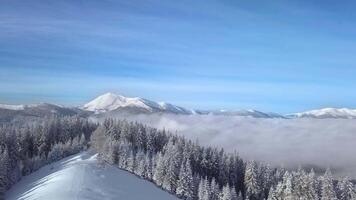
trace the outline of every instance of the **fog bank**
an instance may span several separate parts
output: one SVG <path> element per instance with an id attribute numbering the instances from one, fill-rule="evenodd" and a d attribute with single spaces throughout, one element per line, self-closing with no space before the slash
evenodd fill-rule
<path id="1" fill-rule="evenodd" d="M 201 144 L 223 147 L 228 151 L 232 151 L 237 150 L 242 157 L 246 159 L 253 159 L 266 162 L 276 166 L 283 165 L 287 167 L 295 167 L 299 165 L 309 165 L 313 167 L 331 167 L 339 175 L 350 175 L 356 178 L 356 120 L 334 119 L 261 119 L 231 116 L 188 115 L 187 115 L 154 114 L 152 115 L 138 115 L 116 116 L 118 117 L 141 122 L 157 128 L 165 128 L 194 140 L 198 139 Z"/>

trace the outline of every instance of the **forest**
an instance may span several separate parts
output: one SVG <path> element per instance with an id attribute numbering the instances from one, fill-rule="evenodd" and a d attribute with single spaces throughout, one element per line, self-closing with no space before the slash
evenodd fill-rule
<path id="1" fill-rule="evenodd" d="M 150 181 L 166 191 L 182 199 L 193 200 L 261 200 L 265 199 L 272 200 L 306 200 L 310 199 L 331 200 L 356 200 L 356 190 L 350 179 L 346 177 L 338 179 L 332 177 L 331 170 L 327 169 L 323 175 L 317 175 L 313 170 L 307 171 L 301 168 L 294 171 L 281 168 L 274 168 L 266 164 L 255 161 L 244 161 L 237 152 L 233 153 L 226 152 L 221 148 L 200 145 L 197 141 L 192 141 L 165 130 L 161 130 L 138 123 L 121 120 L 107 119 L 99 124 L 77 117 L 53 117 L 34 123 L 22 125 L 7 124 L 0 127 L 0 196 L 23 177 L 37 170 L 41 167 L 65 157 L 88 149 L 97 152 L 102 163 L 114 165 L 121 169 L 128 171 L 143 179 Z"/>

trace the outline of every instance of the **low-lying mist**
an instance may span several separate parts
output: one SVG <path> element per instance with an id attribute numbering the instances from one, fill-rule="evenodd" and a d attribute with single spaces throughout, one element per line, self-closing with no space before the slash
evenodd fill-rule
<path id="1" fill-rule="evenodd" d="M 185 136 L 190 139 L 197 140 L 204 145 L 211 145 L 221 147 L 228 151 L 238 151 L 241 156 L 246 159 L 252 159 L 272 164 L 273 166 L 298 167 L 298 165 L 320 168 L 331 167 L 336 175 L 348 175 L 356 178 L 356 120 L 336 119 L 262 119 L 231 116 L 188 115 L 152 114 L 150 115 L 124 115 L 116 116 L 117 118 L 131 120 L 141 122 L 157 128 L 164 128 Z"/>

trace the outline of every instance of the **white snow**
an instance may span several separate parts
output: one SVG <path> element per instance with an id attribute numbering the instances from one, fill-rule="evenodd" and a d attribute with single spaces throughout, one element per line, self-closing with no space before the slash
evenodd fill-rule
<path id="1" fill-rule="evenodd" d="M 354 110 L 346 108 L 324 108 L 322 109 L 312 110 L 304 112 L 296 113 L 290 115 L 290 116 L 300 118 L 306 117 L 323 118 L 347 118 L 349 119 L 356 118 L 356 110 Z"/>
<path id="2" fill-rule="evenodd" d="M 1 104 L 0 103 L 0 107 L 1 109 L 16 110 L 23 110 L 27 108 L 33 108 L 43 106 L 50 105 L 59 107 L 64 108 L 64 106 L 57 104 L 40 103 L 36 103 L 38 104 L 29 104 L 25 105 L 21 104 L 17 105 Z"/>
<path id="3" fill-rule="evenodd" d="M 144 108 L 148 110 L 151 110 L 151 108 L 145 104 L 145 102 L 140 98 L 134 97 L 136 98 L 131 98 L 111 93 L 107 93 L 105 94 L 100 96 L 96 98 L 83 106 L 84 109 L 90 111 L 102 112 L 111 111 L 117 109 L 121 107 L 128 107 L 130 106 L 135 107 L 139 107 Z"/>
<path id="4" fill-rule="evenodd" d="M 0 108 L 4 109 L 13 110 L 24 110 L 25 106 L 26 105 L 12 105 L 4 104 L 0 104 Z"/>
<path id="5" fill-rule="evenodd" d="M 129 107 L 140 108 L 144 109 L 151 112 L 156 111 L 167 111 L 177 113 L 185 113 L 190 112 L 183 108 L 167 103 L 163 102 L 159 102 L 159 103 L 145 99 L 137 97 L 127 97 L 120 95 L 112 93 L 107 93 L 100 96 L 91 101 L 83 106 L 83 109 L 90 111 L 93 111 L 97 113 L 101 113 L 115 110 L 119 108 Z"/>
<path id="6" fill-rule="evenodd" d="M 13 186 L 6 194 L 6 199 L 11 200 L 19 199 L 34 200 L 52 200 L 75 199 L 79 200 L 84 199 L 100 200 L 105 199 L 140 200 L 147 199 L 178 200 L 174 196 L 158 188 L 152 183 L 139 178 L 136 176 L 113 166 L 106 165 L 104 166 L 98 164 L 97 156 L 86 152 L 83 152 L 44 167 L 37 171 L 25 177 L 18 183 Z"/>

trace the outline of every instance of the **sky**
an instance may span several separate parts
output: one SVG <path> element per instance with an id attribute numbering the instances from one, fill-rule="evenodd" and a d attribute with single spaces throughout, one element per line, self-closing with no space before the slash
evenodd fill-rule
<path id="1" fill-rule="evenodd" d="M 73 106 L 82 104 L 105 92 L 113 92 L 128 96 L 138 96 L 157 101 L 166 101 L 189 108 L 206 109 L 253 109 L 283 113 L 287 113 L 325 107 L 343 107 L 356 108 L 356 25 L 356 1 L 306 0 L 245 1 L 237 0 L 79 0 L 28 0 L 0 0 L 0 103 L 13 104 L 47 102 Z"/>

